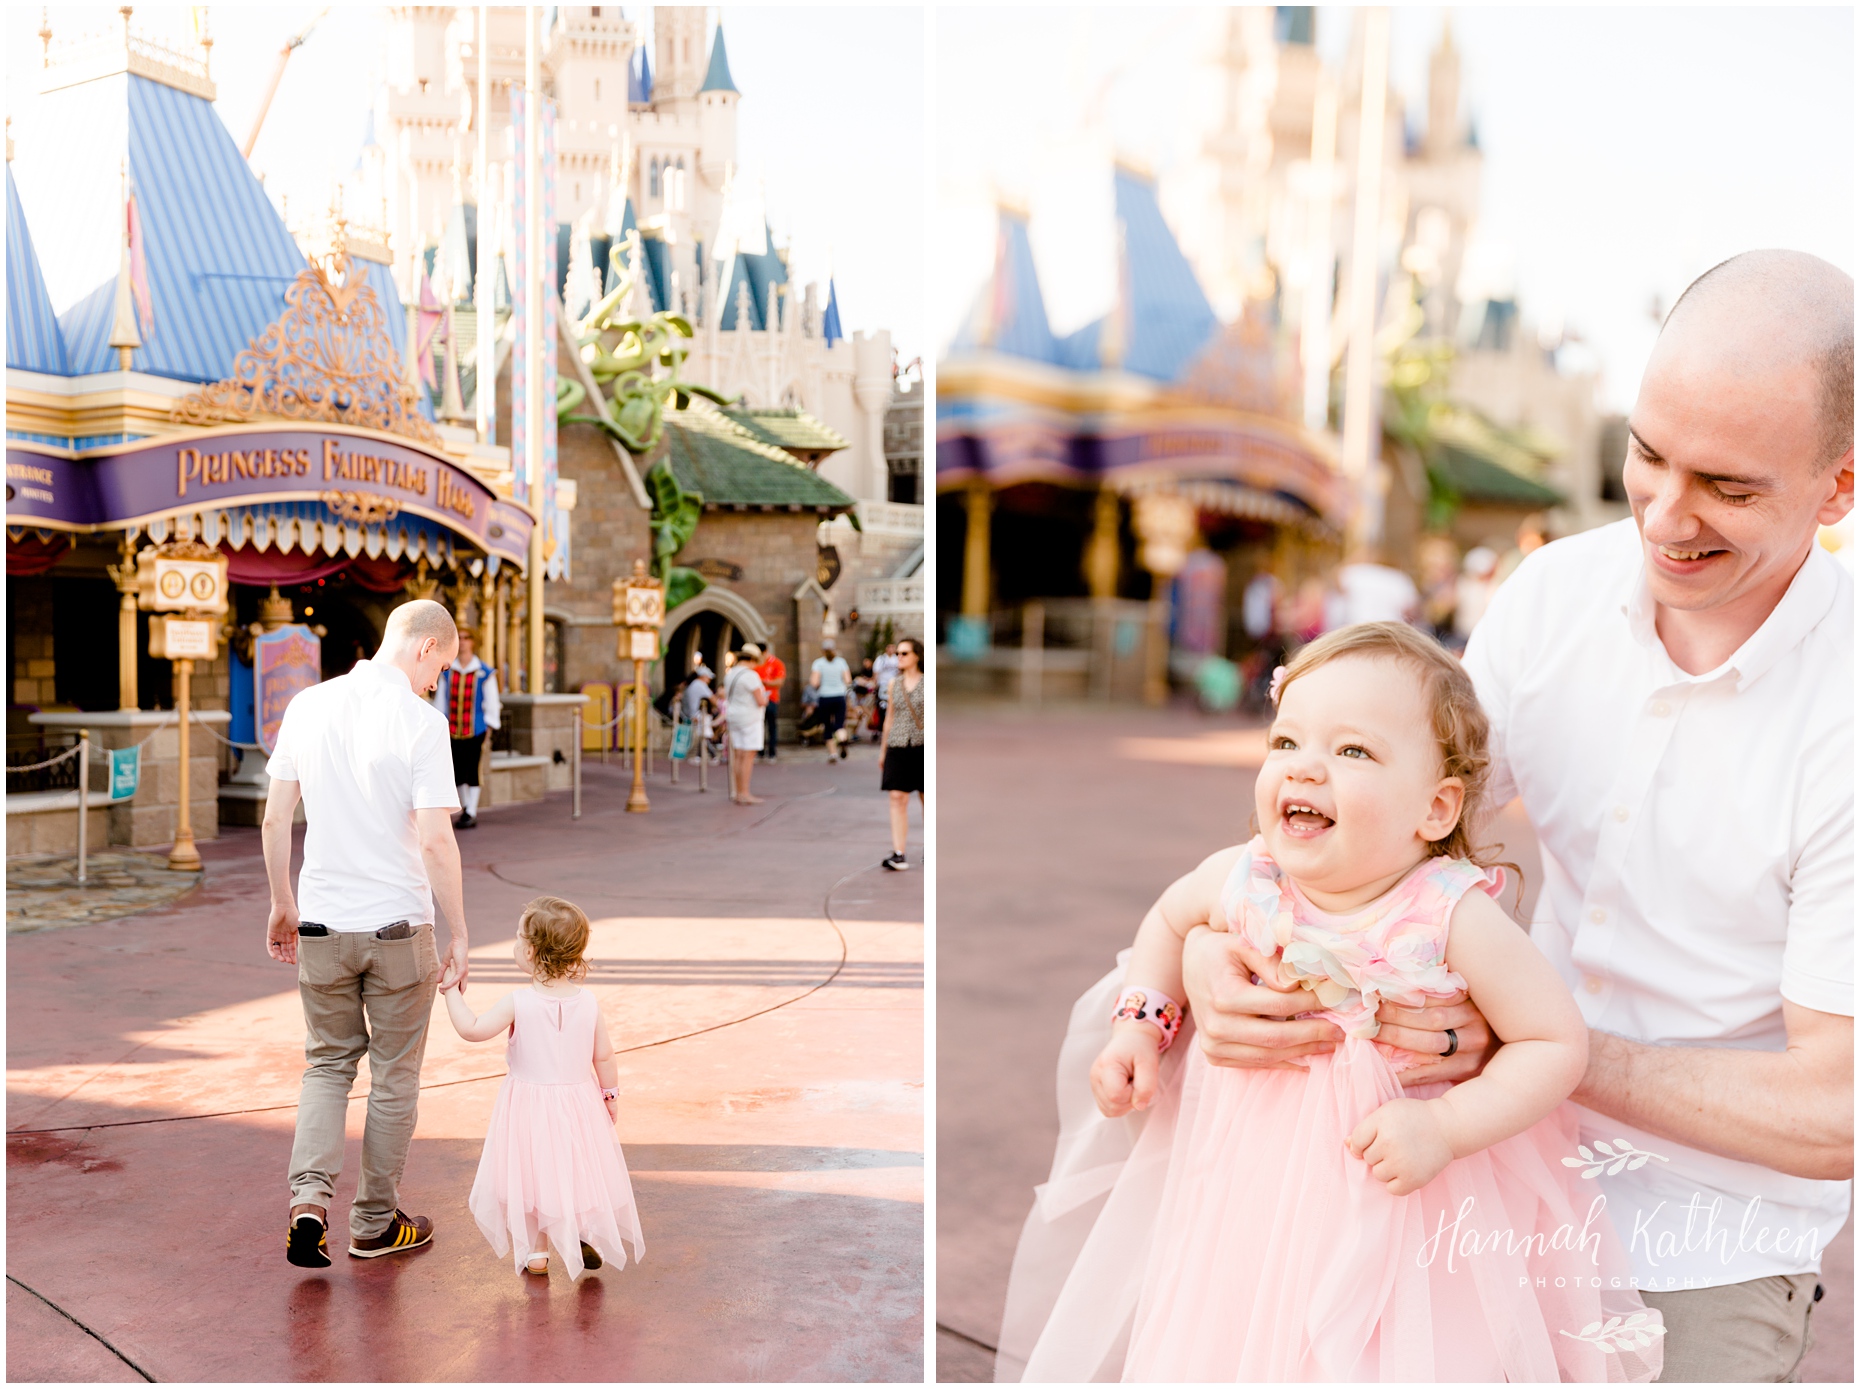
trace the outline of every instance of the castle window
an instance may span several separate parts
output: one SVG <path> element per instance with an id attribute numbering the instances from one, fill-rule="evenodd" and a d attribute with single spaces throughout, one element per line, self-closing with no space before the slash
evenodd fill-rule
<path id="1" fill-rule="evenodd" d="M 599 103 L 600 97 L 600 81 L 597 77 L 594 81 L 594 100 Z M 596 9 L 595 14 L 598 18 L 598 9 Z"/>
<path id="2" fill-rule="evenodd" d="M 651 160 L 649 166 L 649 174 L 648 195 L 655 198 L 661 195 L 661 166 L 659 158 L 655 156 Z"/>

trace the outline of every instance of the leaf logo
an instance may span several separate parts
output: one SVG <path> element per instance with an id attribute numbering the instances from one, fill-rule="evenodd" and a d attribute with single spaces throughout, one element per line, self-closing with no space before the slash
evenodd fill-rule
<path id="1" fill-rule="evenodd" d="M 1578 1333 L 1560 1332 L 1566 1336 L 1593 1345 L 1608 1355 L 1630 1349 L 1643 1349 L 1651 1345 L 1654 1339 L 1666 1335 L 1666 1328 L 1652 1311 L 1641 1311 L 1625 1318 L 1615 1316 L 1604 1322 L 1592 1322 Z"/>
<path id="2" fill-rule="evenodd" d="M 1666 1156 L 1639 1149 L 1624 1139 L 1617 1138 L 1612 1147 L 1606 1142 L 1596 1141 L 1593 1150 L 1585 1145 L 1578 1145 L 1579 1157 L 1566 1157 L 1561 1160 L 1563 1166 L 1584 1169 L 1581 1173 L 1582 1180 L 1592 1179 L 1604 1173 L 1613 1177 L 1625 1170 L 1635 1170 L 1645 1165 L 1649 1160 L 1670 1161 Z"/>

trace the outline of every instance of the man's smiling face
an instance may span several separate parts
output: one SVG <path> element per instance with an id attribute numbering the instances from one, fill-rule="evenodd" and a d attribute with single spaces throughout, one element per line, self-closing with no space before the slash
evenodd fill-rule
<path id="1" fill-rule="evenodd" d="M 1817 524 L 1832 524 L 1852 505 L 1851 434 L 1843 461 L 1829 444 L 1824 376 L 1804 318 L 1778 296 L 1732 279 L 1730 289 L 1702 280 L 1669 321 L 1649 363 L 1632 416 L 1623 481 L 1644 544 L 1650 593 L 1661 607 L 1694 613 L 1779 598 L 1812 543 Z"/>

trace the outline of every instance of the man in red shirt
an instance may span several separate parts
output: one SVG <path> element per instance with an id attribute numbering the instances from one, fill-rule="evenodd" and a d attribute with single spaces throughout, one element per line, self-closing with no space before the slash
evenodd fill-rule
<path id="1" fill-rule="evenodd" d="M 764 710 L 765 724 L 764 746 L 758 756 L 772 761 L 776 758 L 777 729 L 780 695 L 787 668 L 771 646 L 764 660 L 754 668 L 769 693 L 769 698 Z"/>

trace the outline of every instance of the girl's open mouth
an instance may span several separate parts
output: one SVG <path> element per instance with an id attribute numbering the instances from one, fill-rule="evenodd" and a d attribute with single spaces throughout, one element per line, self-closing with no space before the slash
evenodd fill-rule
<path id="1" fill-rule="evenodd" d="M 1335 821 L 1307 803 L 1293 801 L 1281 807 L 1280 818 L 1282 831 L 1292 838 L 1307 839 L 1315 838 L 1334 826 Z"/>

